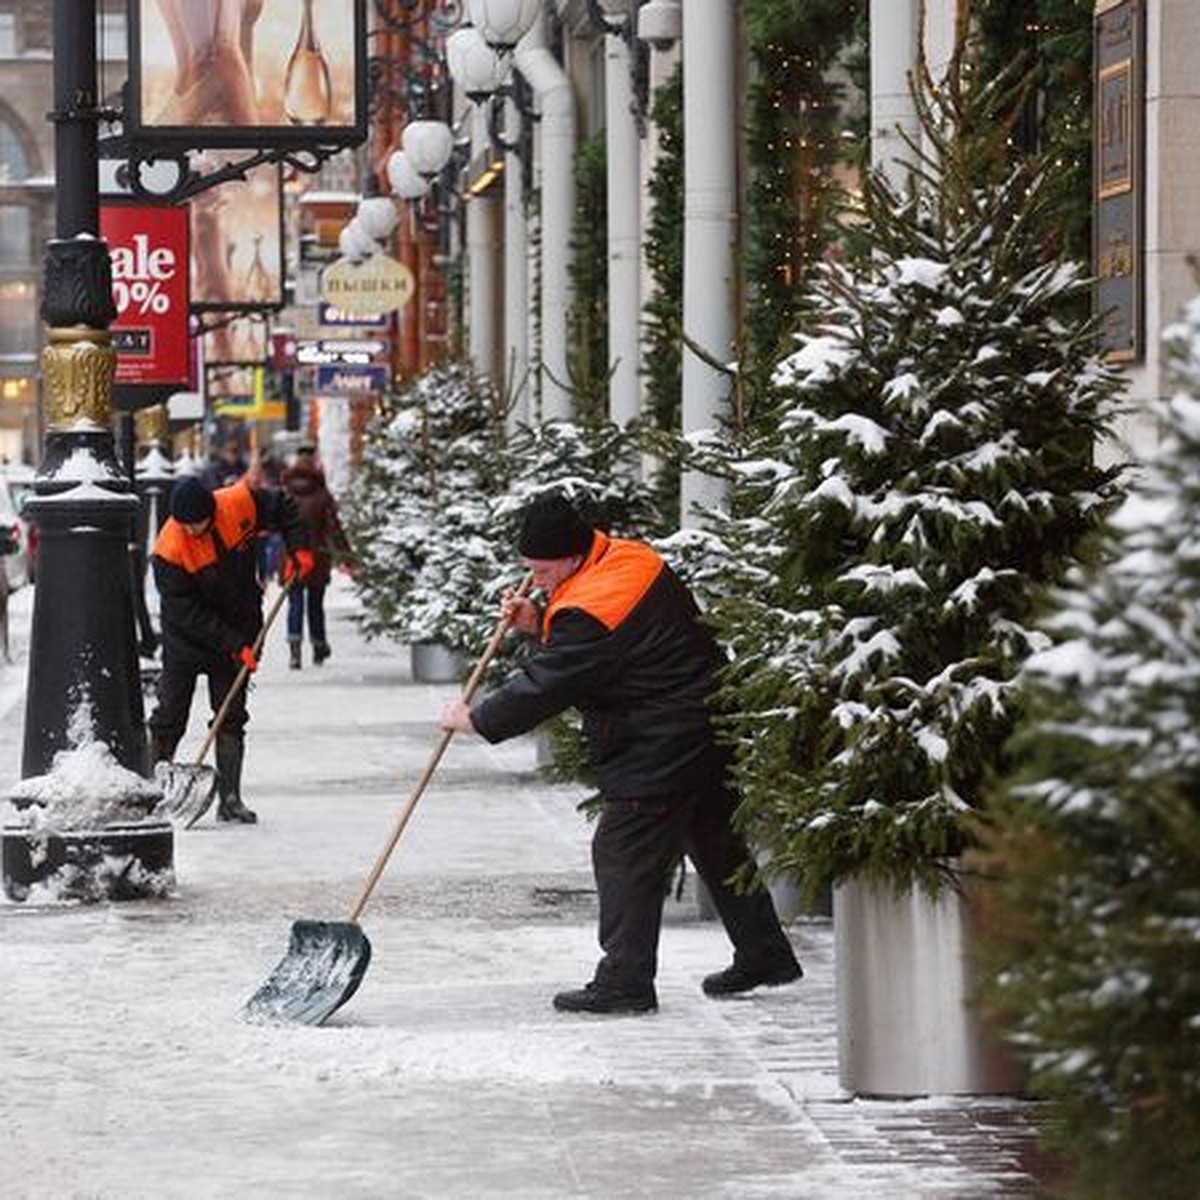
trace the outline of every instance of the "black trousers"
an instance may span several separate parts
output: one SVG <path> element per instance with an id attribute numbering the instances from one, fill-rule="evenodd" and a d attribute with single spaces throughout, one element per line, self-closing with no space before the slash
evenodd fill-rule
<path id="1" fill-rule="evenodd" d="M 215 715 L 238 674 L 240 663 L 223 657 L 202 660 L 171 654 L 168 647 L 164 647 L 163 666 L 158 685 L 158 702 L 148 721 L 156 756 L 173 757 L 175 749 L 187 728 L 191 706 L 197 682 L 202 675 L 207 678 L 210 707 Z M 232 703 L 222 727 L 224 733 L 241 738 L 248 718 L 246 703 L 247 688 L 243 688 Z"/>
<path id="2" fill-rule="evenodd" d="M 686 786 L 677 793 L 643 799 L 605 799 L 593 837 L 592 858 L 599 899 L 599 940 L 603 955 L 594 975 L 597 983 L 625 990 L 639 990 L 655 979 L 662 914 L 672 871 L 682 854 L 687 854 L 707 887 L 734 949 L 735 961 L 753 965 L 774 964 L 795 958 L 766 889 L 759 887 L 741 895 L 729 884 L 730 877 L 751 861 L 750 850 L 731 822 L 737 799 L 725 780 L 726 761 L 716 752 L 690 773 Z"/>

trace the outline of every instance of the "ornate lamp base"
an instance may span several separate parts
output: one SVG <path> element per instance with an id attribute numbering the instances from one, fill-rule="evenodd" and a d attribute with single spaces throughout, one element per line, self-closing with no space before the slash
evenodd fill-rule
<path id="1" fill-rule="evenodd" d="M 7 826 L 0 832 L 0 858 L 5 896 L 19 903 L 32 899 L 56 902 L 124 901 L 167 897 L 174 889 L 174 830 L 168 822 L 133 822 L 93 831 L 80 830 L 46 834 L 25 827 Z"/>

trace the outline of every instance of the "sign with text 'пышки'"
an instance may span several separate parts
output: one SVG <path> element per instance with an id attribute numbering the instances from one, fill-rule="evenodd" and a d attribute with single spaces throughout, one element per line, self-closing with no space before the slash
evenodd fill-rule
<path id="1" fill-rule="evenodd" d="M 377 254 L 362 262 L 356 262 L 343 258 L 327 267 L 320 273 L 320 298 L 345 313 L 363 313 L 375 316 L 402 308 L 413 296 L 414 282 L 412 272 L 403 264 L 385 255 Z"/>

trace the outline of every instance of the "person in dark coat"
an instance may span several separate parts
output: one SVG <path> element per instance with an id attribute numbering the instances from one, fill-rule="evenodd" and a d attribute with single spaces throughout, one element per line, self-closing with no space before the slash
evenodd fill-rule
<path id="1" fill-rule="evenodd" d="M 599 900 L 599 940 L 603 955 L 586 987 L 557 994 L 552 1002 L 558 1010 L 604 1013 L 642 1013 L 658 1007 L 654 983 L 662 912 L 673 867 L 686 852 L 709 890 L 734 949 L 732 965 L 703 979 L 704 993 L 717 998 L 796 980 L 803 974 L 765 888 L 739 893 L 729 881 L 753 860 L 733 821 L 736 797 L 728 781 L 728 753 L 715 739 L 709 704 L 722 656 L 688 589 L 649 545 L 610 537 L 586 525 L 566 498 L 554 494 L 534 501 L 523 514 L 519 548 L 546 603 L 542 610 L 527 596 L 507 595 L 501 609 L 516 629 L 539 636 L 540 648 L 512 677 L 469 707 L 461 699 L 447 704 L 440 719 L 443 729 L 476 732 L 492 743 L 521 734 L 569 707 L 578 708 L 603 803 L 591 846 Z"/>
<path id="2" fill-rule="evenodd" d="M 250 468 L 236 435 L 230 434 L 210 460 L 201 473 L 201 481 L 212 491 L 230 485 L 243 477 Z"/>
<path id="3" fill-rule="evenodd" d="M 301 669 L 304 620 L 306 611 L 314 664 L 320 666 L 331 654 L 325 618 L 324 599 L 335 559 L 343 560 L 348 556 L 349 546 L 339 515 L 336 501 L 328 489 L 323 471 L 315 462 L 315 445 L 304 443 L 298 447 L 295 462 L 282 473 L 282 484 L 294 501 L 314 560 L 314 568 L 302 586 L 294 587 L 288 601 L 287 631 L 291 669 Z"/>
<path id="4" fill-rule="evenodd" d="M 251 488 L 244 480 L 211 493 L 197 478 L 185 478 L 176 484 L 171 495 L 171 515 L 154 542 L 152 560 L 160 603 L 162 663 L 157 706 L 148 721 L 154 761 L 170 761 L 187 726 L 196 683 L 201 674 L 207 677 L 210 706 L 215 715 L 243 665 L 253 672 L 257 667 L 254 645 L 262 625 L 261 589 L 256 570 L 258 532 L 277 528 L 283 535 L 294 575 L 302 580 L 312 564 L 294 502 L 282 491 Z M 219 820 L 254 824 L 258 817 L 240 799 L 247 708 L 245 687 L 233 702 L 216 739 Z"/>

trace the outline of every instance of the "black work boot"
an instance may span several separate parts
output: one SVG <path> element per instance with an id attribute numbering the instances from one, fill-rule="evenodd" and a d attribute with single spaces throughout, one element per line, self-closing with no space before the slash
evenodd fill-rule
<path id="1" fill-rule="evenodd" d="M 762 964 L 749 964 L 738 960 L 736 956 L 733 964 L 724 970 L 706 976 L 702 982 L 702 989 L 708 996 L 720 998 L 740 994 L 761 986 L 778 986 L 790 983 L 802 977 L 803 971 L 798 961 L 793 956 Z"/>
<path id="2" fill-rule="evenodd" d="M 169 737 L 153 732 L 150 739 L 150 750 L 153 763 L 172 761 L 178 744 L 179 738 Z"/>
<path id="3" fill-rule="evenodd" d="M 320 666 L 331 654 L 331 650 L 329 644 L 323 641 L 313 642 L 313 656 L 314 664 Z"/>
<path id="4" fill-rule="evenodd" d="M 289 641 L 289 650 L 290 656 L 289 665 L 290 669 L 302 669 L 302 646 L 300 641 Z"/>
<path id="5" fill-rule="evenodd" d="M 657 998 L 653 984 L 635 989 L 624 989 L 592 981 L 581 989 L 557 993 L 553 999 L 553 1007 L 560 1011 L 612 1015 L 648 1013 L 657 1010 Z"/>
<path id="6" fill-rule="evenodd" d="M 216 817 L 218 821 L 251 824 L 257 822 L 257 815 L 244 805 L 240 797 L 240 786 L 244 752 L 244 743 L 241 734 L 219 733 L 217 737 L 216 760 L 219 799 Z"/>

